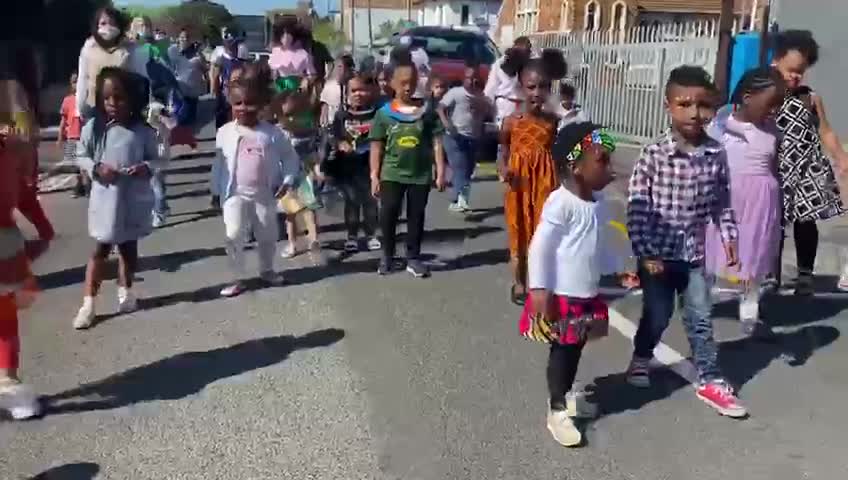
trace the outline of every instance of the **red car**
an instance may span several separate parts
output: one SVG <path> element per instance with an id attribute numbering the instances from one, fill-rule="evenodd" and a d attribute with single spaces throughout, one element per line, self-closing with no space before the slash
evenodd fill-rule
<path id="1" fill-rule="evenodd" d="M 401 37 L 412 37 L 413 41 L 421 44 L 429 57 L 430 68 L 434 75 L 446 80 L 451 87 L 462 83 L 464 75 L 464 67 L 466 59 L 470 59 L 479 64 L 484 82 L 488 75 L 491 66 L 499 55 L 497 47 L 488 36 L 474 31 L 458 29 L 447 27 L 413 27 L 402 32 L 390 41 L 391 47 L 398 46 Z"/>

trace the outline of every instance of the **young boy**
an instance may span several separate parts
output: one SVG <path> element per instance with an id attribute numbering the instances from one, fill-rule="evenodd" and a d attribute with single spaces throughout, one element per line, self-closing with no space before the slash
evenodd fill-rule
<path id="1" fill-rule="evenodd" d="M 476 163 L 476 154 L 479 140 L 483 132 L 484 121 L 490 110 L 488 100 L 483 94 L 482 88 L 483 82 L 477 65 L 468 62 L 465 67 L 463 85 L 451 89 L 446 93 L 437 106 L 437 111 L 447 133 L 443 138 L 444 147 L 448 162 L 452 170 L 452 202 L 449 207 L 449 211 L 461 213 L 471 211 L 469 203 L 471 180 Z"/>
<path id="2" fill-rule="evenodd" d="M 347 231 L 347 240 L 344 246 L 346 253 L 355 253 L 359 251 L 358 237 L 360 228 L 367 237 L 368 250 L 378 250 L 383 246 L 376 235 L 378 217 L 376 201 L 370 192 L 369 163 L 370 146 L 369 137 L 372 122 L 376 112 L 374 105 L 375 83 L 372 77 L 357 75 L 347 80 L 346 93 L 347 105 L 337 112 L 329 130 L 328 145 L 330 152 L 323 168 L 326 174 L 335 180 L 344 197 L 344 220 Z"/>
<path id="3" fill-rule="evenodd" d="M 70 87 L 68 95 L 64 97 L 60 110 L 60 120 L 59 131 L 57 139 L 57 147 L 63 151 L 63 157 L 65 162 L 76 163 L 76 150 L 80 137 L 82 125 L 81 117 L 76 107 L 76 93 L 77 73 L 72 73 L 70 77 Z M 87 196 L 88 190 L 88 179 L 85 173 L 81 171 L 76 175 L 76 184 L 72 194 L 74 198 Z"/>
<path id="4" fill-rule="evenodd" d="M 561 129 L 570 124 L 582 123 L 590 121 L 580 105 L 575 102 L 576 96 L 576 89 L 572 84 L 565 82 L 561 82 L 559 87 L 560 103 L 560 110 L 557 112 L 560 117 L 558 128 Z"/>
<path id="5" fill-rule="evenodd" d="M 421 262 L 419 257 L 424 228 L 425 212 L 432 180 L 432 165 L 435 158 L 436 166 L 436 186 L 440 191 L 444 189 L 444 161 L 441 138 L 443 127 L 432 110 L 423 106 L 421 101 L 412 99 L 417 85 L 417 71 L 408 53 L 395 64 L 391 80 L 395 99 L 381 108 L 374 117 L 371 128 L 370 172 L 372 195 L 381 199 L 381 228 L 383 235 L 383 255 L 378 268 L 378 274 L 383 275 L 390 273 L 395 252 L 397 222 L 405 196 L 406 198 L 407 226 L 406 250 L 407 260 L 406 270 L 417 278 L 429 276 L 429 269 Z"/>
<path id="6" fill-rule="evenodd" d="M 684 66 L 672 71 L 666 87 L 667 108 L 671 118 L 671 131 L 663 135 L 656 143 L 645 146 L 631 176 L 627 222 L 634 252 L 639 260 L 638 272 L 644 292 L 642 316 L 634 341 L 635 351 L 627 373 L 627 381 L 636 387 L 649 388 L 649 362 L 673 314 L 677 294 L 683 298 L 683 322 L 699 377 L 696 395 L 720 413 L 732 417 L 743 417 L 748 413 L 720 373 L 711 317 L 710 287 L 704 272 L 705 228 L 709 220 L 719 226 L 729 265 L 737 264 L 736 245 L 738 232 L 729 200 L 729 185 L 726 155 L 721 145 L 706 135 L 703 127 L 713 117 L 712 82 L 708 74 L 700 67 Z"/>

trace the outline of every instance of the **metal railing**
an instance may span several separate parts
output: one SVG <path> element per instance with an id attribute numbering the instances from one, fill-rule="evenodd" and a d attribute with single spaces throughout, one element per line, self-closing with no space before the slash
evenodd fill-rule
<path id="1" fill-rule="evenodd" d="M 647 142 L 659 135 L 668 125 L 664 102 L 664 89 L 670 71 L 681 65 L 698 65 L 710 72 L 714 70 L 718 47 L 718 34 L 716 21 L 706 21 L 680 24 L 670 24 L 636 27 L 621 31 L 571 32 L 542 32 L 530 35 L 535 49 L 555 48 L 562 50 L 569 66 L 568 80 L 577 88 L 577 100 L 592 120 L 606 126 L 622 140 L 637 142 Z"/>

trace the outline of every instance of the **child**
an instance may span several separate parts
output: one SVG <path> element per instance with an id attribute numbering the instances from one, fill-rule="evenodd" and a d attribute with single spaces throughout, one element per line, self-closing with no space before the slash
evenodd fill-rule
<path id="1" fill-rule="evenodd" d="M 164 105 L 154 100 L 148 107 L 148 124 L 155 130 L 157 142 L 157 149 L 160 160 L 160 168 L 156 168 L 152 174 L 151 184 L 154 195 L 154 206 L 152 214 L 152 228 L 159 228 L 163 226 L 170 211 L 167 199 L 165 168 L 171 159 L 171 133 L 177 122 L 169 116 Z"/>
<path id="2" fill-rule="evenodd" d="M 384 104 L 389 102 L 394 96 L 390 83 L 391 81 L 391 71 L 389 65 L 385 65 L 380 68 L 377 76 L 378 92 L 378 99 L 377 103 L 379 109 Z"/>
<path id="3" fill-rule="evenodd" d="M 721 375 L 717 360 L 717 347 L 713 335 L 709 286 L 704 271 L 705 232 L 707 223 L 712 220 L 720 230 L 728 266 L 737 265 L 737 229 L 729 197 L 728 167 L 725 152 L 721 144 L 709 138 L 703 128 L 713 115 L 712 80 L 701 67 L 684 66 L 672 70 L 666 88 L 667 107 L 671 120 L 671 130 L 654 143 L 645 147 L 635 165 L 630 184 L 627 218 L 628 229 L 634 252 L 639 261 L 639 275 L 644 293 L 642 315 L 634 341 L 635 349 L 627 374 L 628 382 L 637 387 L 650 387 L 649 362 L 674 312 L 675 298 L 682 295 L 683 324 L 692 349 L 699 380 L 696 390 L 697 396 L 724 416 L 741 417 L 746 415 L 746 410 L 736 397 L 732 388 Z"/>
<path id="4" fill-rule="evenodd" d="M 230 100 L 234 119 L 218 130 L 216 138 L 217 159 L 213 166 L 213 178 L 221 195 L 223 218 L 226 229 L 226 248 L 233 276 L 233 283 L 223 288 L 220 293 L 223 297 L 233 297 L 242 293 L 245 288 L 241 278 L 244 273 L 244 244 L 246 237 L 246 228 L 251 228 L 256 238 L 261 281 L 273 286 L 283 285 L 284 280 L 273 268 L 278 230 L 276 207 L 276 197 L 282 196 L 292 183 L 297 164 L 297 157 L 289 140 L 273 125 L 259 119 L 261 108 L 270 101 L 270 78 L 243 79 L 230 85 Z"/>
<path id="5" fill-rule="evenodd" d="M 338 111 L 330 129 L 330 144 L 331 151 L 325 168 L 327 175 L 333 178 L 344 196 L 344 219 L 348 237 L 343 248 L 348 254 L 360 251 L 358 237 L 360 228 L 368 238 L 367 243 L 368 250 L 378 250 L 383 246 L 376 235 L 378 216 L 376 200 L 370 195 L 369 164 L 370 143 L 368 137 L 375 112 L 374 103 L 374 82 L 372 78 L 364 75 L 357 75 L 349 79 L 346 89 L 347 106 Z"/>
<path id="6" fill-rule="evenodd" d="M 590 411 L 578 412 L 575 406 L 568 412 L 566 397 L 573 385 L 582 351 L 587 339 L 605 335 L 608 325 L 607 307 L 597 294 L 601 275 L 619 271 L 615 253 L 608 250 L 612 244 L 605 238 L 610 215 L 600 191 L 614 179 L 609 156 L 615 148 L 612 138 L 598 126 L 588 122 L 569 125 L 558 133 L 552 152 L 563 182 L 545 201 L 540 220 L 529 249 L 528 278 L 531 302 L 526 304 L 519 323 L 520 332 L 529 338 L 551 344 L 547 372 L 549 399 L 547 426 L 556 441 L 565 447 L 578 446 L 583 437 L 570 418 Z"/>
<path id="7" fill-rule="evenodd" d="M 759 68 L 747 72 L 740 80 L 731 100 L 734 106 L 733 114 L 717 118 L 710 134 L 723 144 L 727 153 L 731 190 L 731 205 L 736 216 L 739 234 L 739 265 L 729 270 L 718 226 L 711 223 L 708 227 L 706 241 L 706 268 L 708 273 L 724 276 L 735 275 L 743 282 L 744 290 L 740 301 L 739 314 L 744 333 L 750 335 L 756 332 L 759 319 L 759 294 L 760 284 L 767 274 L 772 272 L 780 238 L 781 195 L 776 174 L 776 160 L 778 133 L 773 117 L 783 101 L 785 90 L 783 79 L 775 69 Z"/>
<path id="8" fill-rule="evenodd" d="M 283 207 L 286 212 L 286 228 L 288 244 L 281 254 L 283 258 L 292 258 L 297 255 L 298 218 L 306 224 L 310 253 L 313 262 L 319 264 L 322 260 L 320 243 L 318 237 L 317 212 L 321 205 L 315 193 L 316 180 L 323 179 L 316 157 L 316 145 L 317 127 L 313 113 L 309 108 L 306 95 L 295 91 L 284 91 L 277 96 L 280 103 L 279 127 L 291 141 L 299 161 L 299 173 L 295 181 L 296 190 L 290 193 L 298 198 L 295 202 L 284 202 L 284 205 L 297 205 L 293 207 Z"/>
<path id="9" fill-rule="evenodd" d="M 81 118 L 76 107 L 76 93 L 77 73 L 72 73 L 70 77 L 70 89 L 69 93 L 63 100 L 60 111 L 60 121 L 57 145 L 63 152 L 65 162 L 76 164 L 76 151 L 81 132 Z M 87 196 L 89 187 L 89 180 L 82 170 L 76 175 L 76 184 L 73 191 L 73 197 L 76 198 Z"/>
<path id="10" fill-rule="evenodd" d="M 245 74 L 247 65 L 240 60 L 231 64 L 231 70 L 229 70 L 226 82 L 221 86 L 222 90 L 219 100 L 219 105 L 218 109 L 219 115 L 216 121 L 216 129 L 231 121 L 231 108 L 227 99 L 229 96 L 229 85 L 238 83 Z M 220 192 L 217 191 L 217 186 L 213 180 L 210 186 L 211 196 L 210 205 L 212 209 L 216 209 L 220 208 Z"/>
<path id="11" fill-rule="evenodd" d="M 397 55 L 392 77 L 392 88 L 395 93 L 394 100 L 384 106 L 376 113 L 371 128 L 370 173 L 372 194 L 381 200 L 381 229 L 383 236 L 383 255 L 378 267 L 378 274 L 385 275 L 392 272 L 396 241 L 396 227 L 404 197 L 406 198 L 407 234 L 406 243 L 407 271 L 417 278 L 427 277 L 430 273 L 428 267 L 419 258 L 424 230 L 425 212 L 432 181 L 432 166 L 434 159 L 436 166 L 436 186 L 440 191 L 444 189 L 444 161 L 441 137 L 443 128 L 435 113 L 420 101 L 412 98 L 416 88 L 418 73 L 408 52 Z"/>
<path id="12" fill-rule="evenodd" d="M 353 57 L 349 54 L 344 54 L 338 57 L 334 63 L 333 78 L 326 82 L 321 92 L 319 101 L 321 106 L 320 123 L 323 128 L 332 124 L 338 111 L 344 106 L 347 93 L 346 88 L 347 82 L 351 77 L 354 71 L 354 62 Z"/>
<path id="13" fill-rule="evenodd" d="M 471 212 L 469 203 L 471 180 L 476 165 L 477 151 L 483 131 L 483 122 L 489 113 L 490 107 L 488 101 L 482 92 L 482 79 L 477 65 L 467 61 L 462 86 L 452 88 L 443 97 L 437 107 L 437 111 L 444 125 L 447 134 L 443 138 L 444 147 L 452 173 L 453 195 L 449 210 L 453 212 Z"/>
<path id="14" fill-rule="evenodd" d="M 216 128 L 219 128 L 231 120 L 231 116 L 230 105 L 228 99 L 228 87 L 230 83 L 237 80 L 237 71 L 244 65 L 245 61 L 238 53 L 240 41 L 229 33 L 224 34 L 222 52 L 212 62 L 212 66 L 210 74 L 210 88 L 212 93 L 216 99 Z"/>
<path id="15" fill-rule="evenodd" d="M 798 276 L 795 288 L 795 295 L 810 295 L 814 293 L 813 276 L 819 240 L 819 234 L 816 222 L 843 215 L 846 211 L 831 163 L 825 152 L 832 157 L 834 165 L 843 170 L 848 167 L 848 154 L 827 118 L 822 97 L 802 84 L 803 78 L 809 68 L 818 62 L 819 46 L 810 31 L 787 30 L 776 34 L 773 65 L 782 75 L 789 91 L 778 113 L 776 123 L 783 136 L 778 151 L 778 167 L 783 206 L 783 224 L 792 226 L 798 269 Z M 779 287 L 782 262 L 778 258 L 774 277 L 767 287 L 773 289 Z M 848 271 L 844 270 L 838 286 L 848 290 Z M 782 255 L 783 246 L 781 241 L 779 251 Z"/>
<path id="16" fill-rule="evenodd" d="M 138 240 L 152 232 L 151 213 L 153 206 L 153 194 L 150 181 L 153 171 L 160 167 L 155 132 L 145 123 L 142 112 L 148 99 L 146 82 L 138 76 L 115 67 L 107 67 L 102 70 L 97 79 L 95 116 L 83 127 L 78 152 L 78 161 L 92 179 L 88 216 L 89 234 L 98 242 L 87 265 L 83 303 L 72 323 L 75 329 L 90 328 L 95 318 L 95 299 L 100 289 L 105 263 L 113 249 L 117 248 L 119 261 L 118 278 L 118 309 L 122 314 L 136 311 L 137 301 L 131 290 L 138 259 Z"/>
<path id="17" fill-rule="evenodd" d="M 12 126 L 5 123 L 6 119 L 0 119 L 0 183 L 0 410 L 6 410 L 14 420 L 21 420 L 37 416 L 40 412 L 38 399 L 31 387 L 22 383 L 18 374 L 20 347 L 18 309 L 25 308 L 33 300 L 37 286 L 26 255 L 24 238 L 15 222 L 14 213 L 19 197 L 19 190 L 23 176 L 28 174 L 26 160 L 17 154 L 19 149 L 27 147 L 28 141 L 19 137 Z M 0 90 L 0 97 L 7 93 Z M 6 100 L 0 98 L 0 103 Z"/>
<path id="18" fill-rule="evenodd" d="M 569 124 L 587 122 L 588 120 L 587 116 L 584 112 L 579 104 L 575 103 L 576 93 L 575 87 L 569 83 L 560 81 L 559 90 L 560 101 L 558 114 L 560 117 L 559 126 L 560 130 Z"/>
<path id="19" fill-rule="evenodd" d="M 541 58 L 530 60 L 520 68 L 519 78 L 524 91 L 525 105 L 522 113 L 513 113 L 504 120 L 500 133 L 501 153 L 498 164 L 500 175 L 508 186 L 505 198 L 505 213 L 508 233 L 513 282 L 510 292 L 511 301 L 522 306 L 526 298 L 526 272 L 527 250 L 546 198 L 559 186 L 555 165 L 551 157 L 550 150 L 555 134 L 558 118 L 545 110 L 550 92 L 552 79 L 562 78 L 568 69 L 560 51 L 546 50 Z"/>

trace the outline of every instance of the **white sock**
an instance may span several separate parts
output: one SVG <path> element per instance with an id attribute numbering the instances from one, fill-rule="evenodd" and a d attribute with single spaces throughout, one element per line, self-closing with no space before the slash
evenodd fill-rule
<path id="1" fill-rule="evenodd" d="M 94 297 L 92 296 L 85 296 L 84 295 L 83 300 L 82 308 L 88 309 L 92 309 L 94 306 Z"/>
<path id="2" fill-rule="evenodd" d="M 129 288 L 121 286 L 119 286 L 117 291 L 117 295 L 120 302 L 127 299 L 131 293 Z"/>

